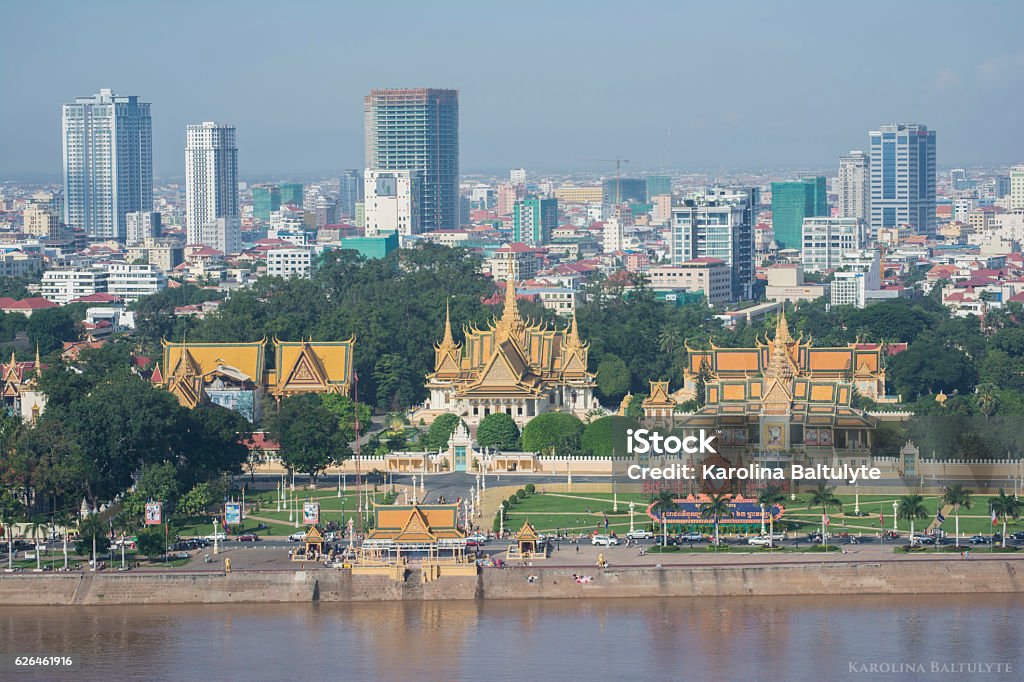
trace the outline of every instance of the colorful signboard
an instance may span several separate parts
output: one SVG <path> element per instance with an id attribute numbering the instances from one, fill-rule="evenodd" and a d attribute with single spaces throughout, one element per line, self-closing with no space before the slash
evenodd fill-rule
<path id="1" fill-rule="evenodd" d="M 664 512 L 665 521 L 669 524 L 689 525 L 694 524 L 714 524 L 714 518 L 701 518 L 701 510 L 704 504 L 711 500 L 707 494 L 683 498 L 675 501 L 675 509 Z M 741 524 L 760 524 L 762 520 L 762 510 L 756 499 L 736 496 L 729 500 L 729 513 L 718 519 L 720 525 Z M 768 521 L 770 517 L 777 521 L 783 516 L 784 508 L 779 503 L 765 510 L 764 521 Z M 659 524 L 662 522 L 662 514 L 660 510 L 655 509 L 656 503 L 652 503 L 647 510 L 648 515 Z"/>
<path id="2" fill-rule="evenodd" d="M 303 506 L 303 523 L 309 525 L 315 525 L 319 523 L 320 504 L 316 502 L 310 502 L 306 501 Z"/>
<path id="3" fill-rule="evenodd" d="M 144 525 L 149 526 L 154 525 L 158 525 L 162 523 L 162 503 L 158 502 L 148 502 L 145 504 L 144 515 Z"/>
<path id="4" fill-rule="evenodd" d="M 241 524 L 242 520 L 241 515 L 241 504 L 236 502 L 226 502 L 224 508 L 224 522 L 226 526 Z"/>

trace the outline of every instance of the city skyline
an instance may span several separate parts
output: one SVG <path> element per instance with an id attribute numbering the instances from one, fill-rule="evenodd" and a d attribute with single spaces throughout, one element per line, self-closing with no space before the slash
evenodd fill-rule
<path id="1" fill-rule="evenodd" d="M 461 168 L 467 174 L 520 166 L 535 170 L 584 169 L 612 172 L 600 159 L 621 155 L 632 160 L 626 170 L 833 167 L 838 155 L 867 146 L 864 132 L 883 122 L 925 122 L 944 136 L 938 166 L 1016 163 L 1012 150 L 1024 140 L 1013 116 L 1021 105 L 1024 51 L 1014 49 L 1013 33 L 1024 10 L 1007 2 L 967 8 L 950 3 L 930 3 L 927 10 L 860 3 L 854 8 L 738 5 L 743 11 L 728 14 L 731 49 L 724 55 L 716 31 L 688 32 L 684 42 L 673 27 L 684 24 L 711 26 L 724 18 L 709 8 L 658 4 L 616 17 L 615 53 L 597 47 L 616 6 L 602 3 L 563 7 L 526 6 L 520 16 L 504 16 L 487 7 L 408 8 L 390 14 L 387 51 L 376 50 L 373 31 L 346 30 L 375 20 L 372 8 L 340 8 L 312 2 L 289 7 L 296 16 L 317 15 L 301 50 L 275 49 L 249 54 L 234 41 L 213 40 L 212 29 L 229 23 L 250 44 L 277 45 L 272 27 L 260 23 L 259 3 L 243 14 L 217 4 L 203 9 L 219 18 L 195 26 L 188 5 L 167 16 L 116 12 L 123 3 L 112 3 L 112 31 L 147 36 L 141 58 L 125 60 L 121 50 L 90 47 L 90 60 L 75 59 L 99 27 L 91 12 L 70 3 L 59 8 L 69 19 L 52 26 L 51 48 L 0 74 L 3 91 L 19 93 L 20 105 L 0 112 L 0 175 L 59 174 L 59 140 L 55 134 L 60 104 L 106 87 L 153 104 L 154 172 L 159 176 L 182 177 L 180 135 L 186 124 L 199 120 L 227 121 L 237 126 L 246 161 L 239 175 L 333 172 L 360 166 L 363 153 L 361 98 L 373 88 L 432 87 L 460 90 Z M 889 46 L 883 55 L 866 50 L 853 60 L 809 59 L 828 52 L 841 37 L 869 39 Z M 15 31 L 0 50 L 8 64 L 29 49 L 29 32 Z M 12 26 L 42 21 L 41 8 L 19 5 L 7 10 Z M 510 40 L 527 24 L 539 34 L 529 50 L 509 50 Z M 182 75 L 213 72 L 220 67 L 232 75 L 209 83 Z M 699 91 L 702 107 L 686 106 Z M 743 81 L 733 77 L 741 68 L 750 72 Z M 141 31 L 158 20 L 161 31 Z M 791 14 L 791 27 L 777 23 Z M 940 44 L 960 47 L 935 52 Z"/>

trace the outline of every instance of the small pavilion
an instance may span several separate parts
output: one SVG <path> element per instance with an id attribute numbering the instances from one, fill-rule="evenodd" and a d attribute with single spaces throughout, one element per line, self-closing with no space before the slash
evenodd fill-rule
<path id="1" fill-rule="evenodd" d="M 291 561 L 311 561 L 319 559 L 323 554 L 323 549 L 324 539 L 322 535 L 315 525 L 307 530 L 304 542 L 304 551 L 301 553 L 296 552 L 292 554 Z"/>
<path id="2" fill-rule="evenodd" d="M 520 559 L 524 560 L 541 559 L 547 558 L 547 554 L 546 547 L 542 545 L 540 537 L 533 525 L 527 519 L 515 537 L 516 545 L 510 545 L 507 555 L 508 559 Z"/>
<path id="3" fill-rule="evenodd" d="M 464 532 L 458 528 L 459 504 L 453 504 L 415 505 L 374 505 L 374 527 L 368 534 L 361 547 L 361 560 L 388 563 L 400 563 L 411 556 L 417 556 L 426 561 L 435 561 L 443 558 L 453 562 L 466 562 L 466 541 Z"/>

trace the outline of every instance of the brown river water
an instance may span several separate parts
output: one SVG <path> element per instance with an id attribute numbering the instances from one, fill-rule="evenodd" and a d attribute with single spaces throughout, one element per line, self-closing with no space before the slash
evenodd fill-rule
<path id="1" fill-rule="evenodd" d="M 885 597 L 868 596 L 610 600 L 471 601 L 352 604 L 329 603 L 242 605 L 68 607 L 0 607 L 0 679 L 290 680 L 718 680 L 776 680 L 785 681 L 929 679 L 1024 680 L 1024 595 Z M 72 658 L 72 668 L 15 666 L 15 656 L 59 656 Z"/>

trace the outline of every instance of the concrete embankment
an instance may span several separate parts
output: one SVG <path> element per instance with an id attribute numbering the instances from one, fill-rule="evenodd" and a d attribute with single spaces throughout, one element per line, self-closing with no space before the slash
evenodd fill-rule
<path id="1" fill-rule="evenodd" d="M 231 573 L 200 573 L 0 574 L 0 605 L 144 604 L 384 601 L 408 600 L 671 597 L 772 595 L 926 594 L 963 593 L 979 591 L 1001 593 L 1024 592 L 1024 562 L 996 559 L 980 561 L 895 561 L 772 565 L 676 567 L 637 567 L 602 570 L 581 567 L 485 569 L 477 577 L 445 577 L 423 584 L 417 572 L 410 572 L 404 583 L 382 576 L 353 576 L 347 571 L 325 570 L 287 571 L 238 571 Z M 573 574 L 588 577 L 579 583 Z"/>

